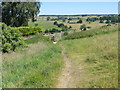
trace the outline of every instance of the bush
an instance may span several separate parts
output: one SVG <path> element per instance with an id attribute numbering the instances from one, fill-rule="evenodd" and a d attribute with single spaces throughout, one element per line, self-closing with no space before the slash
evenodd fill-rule
<path id="1" fill-rule="evenodd" d="M 10 27 L 6 26 L 8 25 L 2 24 L 2 52 L 5 52 L 3 53 L 11 51 L 15 51 L 17 47 L 24 46 L 24 41 L 22 37 L 20 32 L 14 28 L 14 29 Z"/>
<path id="2" fill-rule="evenodd" d="M 42 28 L 38 26 L 33 26 L 35 27 L 12 27 L 14 28 L 21 32 L 23 36 L 35 35 L 36 34 L 42 32 Z"/>
<path id="3" fill-rule="evenodd" d="M 57 20 L 56 22 L 55 20 L 54 25 L 58 25 Z"/>
<path id="4" fill-rule="evenodd" d="M 50 33 L 54 33 L 60 31 L 58 29 L 54 28 L 53 28 L 49 30 Z"/>
<path id="5" fill-rule="evenodd" d="M 109 21 L 108 19 L 105 23 L 107 24 L 111 22 Z"/>
<path id="6" fill-rule="evenodd" d="M 99 23 L 104 23 L 103 19 L 102 21 L 101 19 Z"/>
<path id="7" fill-rule="evenodd" d="M 85 24 L 84 24 L 80 26 L 80 29 L 85 31 L 87 28 Z"/>
<path id="8" fill-rule="evenodd" d="M 46 28 L 45 33 L 49 33 L 49 30 L 47 29 Z"/>
<path id="9" fill-rule="evenodd" d="M 73 28 L 71 27 L 73 26 L 69 26 L 69 29 Z"/>
<path id="10" fill-rule="evenodd" d="M 61 23 L 56 26 L 60 27 L 63 27 L 64 25 L 65 24 Z"/>
<path id="11" fill-rule="evenodd" d="M 82 23 L 82 22 L 81 18 L 78 22 L 77 20 L 77 23 Z"/>
<path id="12" fill-rule="evenodd" d="M 46 28 L 45 33 L 54 33 L 62 31 L 56 28 L 51 28 L 53 29 L 47 29 Z"/>

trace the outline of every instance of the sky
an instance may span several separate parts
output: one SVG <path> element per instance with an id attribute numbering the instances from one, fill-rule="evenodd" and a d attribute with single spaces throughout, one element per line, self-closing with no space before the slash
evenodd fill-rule
<path id="1" fill-rule="evenodd" d="M 39 15 L 70 15 L 85 14 L 117 14 L 118 12 L 118 2 L 42 2 L 41 8 L 40 9 L 41 11 Z"/>

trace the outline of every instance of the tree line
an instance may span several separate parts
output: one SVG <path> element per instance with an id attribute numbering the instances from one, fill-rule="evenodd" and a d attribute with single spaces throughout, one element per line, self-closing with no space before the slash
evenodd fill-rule
<path id="1" fill-rule="evenodd" d="M 28 22 L 31 17 L 32 19 L 33 23 L 35 19 L 35 15 L 36 17 L 37 15 L 40 11 L 40 6 L 41 6 L 40 2 L 3 2 L 1 3 L 2 7 L 2 22 L 3 22 L 7 25 L 14 27 L 24 26 L 28 26 Z"/>
<path id="2" fill-rule="evenodd" d="M 105 23 L 103 22 L 108 23 L 119 23 L 120 21 L 120 16 L 118 15 L 105 15 L 107 16 L 94 17 L 89 17 L 85 20 L 88 22 L 94 22 L 98 20 L 101 22 L 99 23 Z"/>
<path id="3" fill-rule="evenodd" d="M 1 47 L 2 52 L 7 53 L 5 52 L 15 51 L 18 47 L 22 47 L 26 46 L 24 40 L 22 36 L 31 35 L 38 33 L 42 32 L 41 31 L 41 27 L 25 27 L 23 26 L 28 26 L 28 23 L 29 19 L 32 19 L 33 23 L 35 20 L 35 15 L 36 17 L 39 12 L 40 12 L 40 8 L 41 4 L 40 2 L 2 2 L 1 4 L 0 2 L 0 6 L 2 11 L 2 18 L 0 15 L 0 19 L 2 19 L 2 33 L 1 31 L 2 39 L 2 49 Z"/>

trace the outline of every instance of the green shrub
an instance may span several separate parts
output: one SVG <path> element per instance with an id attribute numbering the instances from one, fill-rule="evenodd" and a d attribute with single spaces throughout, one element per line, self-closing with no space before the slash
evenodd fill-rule
<path id="1" fill-rule="evenodd" d="M 56 21 L 55 20 L 54 25 L 58 25 L 58 22 Z"/>
<path id="2" fill-rule="evenodd" d="M 35 27 L 12 27 L 18 29 L 22 34 L 24 36 L 34 35 L 38 33 L 42 32 L 42 28 L 38 26 L 33 26 Z"/>
<path id="3" fill-rule="evenodd" d="M 80 29 L 85 31 L 87 28 L 85 24 L 84 24 L 80 26 Z"/>
<path id="4" fill-rule="evenodd" d="M 46 29 L 45 32 L 46 33 L 57 33 L 61 31 L 62 31 L 62 29 L 54 28 L 50 29 Z"/>
<path id="5" fill-rule="evenodd" d="M 77 21 L 77 23 L 81 23 L 84 22 L 80 19 L 81 20 Z"/>
<path id="6" fill-rule="evenodd" d="M 99 23 L 104 23 L 103 19 L 102 21 L 101 19 Z"/>
<path id="7" fill-rule="evenodd" d="M 2 24 L 2 50 L 4 53 L 7 52 L 11 51 L 15 51 L 17 47 L 24 46 L 24 41 L 22 37 L 20 32 L 14 28 L 12 28 L 4 24 Z"/>

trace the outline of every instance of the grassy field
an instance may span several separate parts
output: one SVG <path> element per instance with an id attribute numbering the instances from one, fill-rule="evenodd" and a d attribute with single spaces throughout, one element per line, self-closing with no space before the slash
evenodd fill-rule
<path id="1" fill-rule="evenodd" d="M 43 20 L 39 20 L 35 22 L 31 22 L 30 20 L 29 24 L 28 22 L 29 26 L 35 26 L 35 24 L 38 24 L 39 27 L 40 25 L 43 29 L 44 32 L 46 29 L 57 28 L 59 28 L 57 26 L 53 24 L 55 22 L 53 21 L 49 21 Z"/>
<path id="2" fill-rule="evenodd" d="M 71 33 L 63 38 L 67 40 L 72 39 L 77 39 L 82 38 L 91 37 L 97 35 L 110 33 L 114 32 L 118 30 L 118 28 L 116 25 L 112 26 L 114 25 L 110 26 L 109 26 L 103 25 L 105 26 L 97 27 L 96 28 L 86 31 L 82 31 Z"/>
<path id="3" fill-rule="evenodd" d="M 92 22 L 90 23 L 86 22 L 86 19 L 89 17 L 97 17 L 95 16 L 89 16 L 83 17 L 79 16 L 79 18 L 81 18 L 83 22 L 84 23 L 78 24 L 80 23 L 73 24 L 69 24 L 67 19 L 66 22 L 64 22 L 61 20 L 56 21 L 59 23 L 62 23 L 68 26 L 72 26 L 72 30 L 73 29 L 77 31 L 79 31 L 80 30 L 80 26 L 83 24 L 87 24 L 85 25 L 88 26 L 92 28 L 93 29 L 99 28 L 100 27 L 107 24 L 103 23 L 99 23 L 99 21 Z M 31 19 L 28 24 L 30 25 L 28 26 L 35 26 L 35 24 L 38 24 L 38 26 L 42 26 L 43 30 L 43 31 L 47 29 L 56 28 L 60 29 L 55 25 L 53 25 L 54 21 L 46 21 L 47 16 L 46 18 L 45 16 L 43 17 L 37 17 L 37 21 L 35 22 L 31 22 Z M 76 22 L 80 19 L 75 19 L 77 20 L 72 20 L 69 22 Z M 76 18 L 78 17 L 71 16 L 71 18 Z M 57 18 L 53 16 L 52 18 Z"/>
<path id="4" fill-rule="evenodd" d="M 63 61 L 61 54 L 61 50 L 59 46 L 54 45 L 50 42 L 48 42 L 44 40 L 38 41 L 34 41 L 35 39 L 39 40 L 40 36 L 39 38 L 35 37 L 33 37 L 33 39 L 26 40 L 27 44 L 28 42 L 29 44 L 28 48 L 25 48 L 16 52 L 3 54 L 3 87 L 6 88 L 11 88 L 9 87 L 16 88 L 46 88 L 55 87 L 56 82 L 61 69 L 63 65 Z"/>
<path id="5" fill-rule="evenodd" d="M 118 37 L 117 32 L 112 33 L 103 35 L 99 35 L 88 38 L 79 39 L 71 40 L 67 40 L 60 42 L 60 43 L 64 45 L 69 56 L 72 60 L 74 66 L 77 67 L 78 70 L 73 73 L 80 73 L 78 74 L 80 75 L 75 75 L 73 74 L 73 80 L 74 78 L 75 82 L 78 82 L 76 86 L 76 87 L 81 88 L 117 88 L 118 86 L 118 50 Z"/>
<path id="6" fill-rule="evenodd" d="M 70 70 L 72 71 L 70 83 L 73 81 L 73 85 L 74 84 L 76 88 L 117 88 L 118 86 L 118 53 L 118 38 L 117 25 L 113 24 L 110 25 L 112 26 L 108 26 L 104 23 L 99 23 L 99 21 L 89 23 L 85 21 L 88 16 L 84 17 L 80 16 L 81 19 L 82 17 L 83 23 L 81 24 L 74 24 L 70 24 L 66 22 L 62 22 L 62 20 L 59 20 L 58 23 L 63 23 L 68 26 L 72 26 L 72 27 L 71 31 L 73 29 L 77 30 L 74 32 L 69 32 L 69 34 L 65 36 L 64 35 L 60 41 L 59 42 L 60 37 L 60 33 L 55 33 L 55 41 L 57 41 L 57 44 L 54 44 L 48 39 L 52 36 L 49 34 L 45 37 L 41 34 L 28 37 L 24 37 L 25 42 L 27 46 L 24 48 L 19 48 L 14 52 L 9 53 L 5 53 L 2 55 L 3 61 L 3 85 L 2 83 L 3 88 L 55 88 L 58 82 L 58 79 L 61 74 L 62 69 L 66 68 L 65 67 L 65 63 L 64 58 L 67 58 L 69 63 L 69 60 L 71 60 L 71 66 Z M 37 24 L 43 28 L 43 32 L 47 29 L 56 28 L 60 29 L 55 25 L 53 25 L 54 21 L 46 21 L 47 17 L 43 16 L 45 17 L 40 17 L 39 16 L 38 21 L 34 22 L 29 21 L 29 26 L 35 26 L 35 24 Z M 84 24 L 91 27 L 91 29 L 87 31 L 80 31 L 80 25 L 81 25 Z M 72 20 L 73 22 L 77 22 L 77 20 Z M 97 16 L 93 16 L 91 17 L 95 17 Z M 73 18 L 73 16 L 70 17 Z M 57 17 L 52 17 L 55 18 Z"/>

